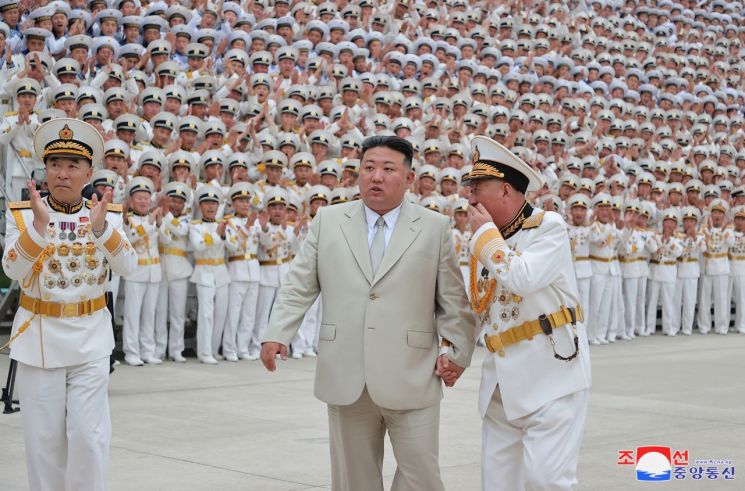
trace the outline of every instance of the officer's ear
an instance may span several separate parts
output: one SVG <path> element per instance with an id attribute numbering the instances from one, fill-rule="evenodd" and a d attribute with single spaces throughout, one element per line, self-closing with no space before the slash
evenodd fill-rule
<path id="1" fill-rule="evenodd" d="M 92 163 L 89 161 L 85 161 L 89 164 L 88 165 L 86 173 L 86 181 L 90 181 L 92 177 L 93 171 Z"/>

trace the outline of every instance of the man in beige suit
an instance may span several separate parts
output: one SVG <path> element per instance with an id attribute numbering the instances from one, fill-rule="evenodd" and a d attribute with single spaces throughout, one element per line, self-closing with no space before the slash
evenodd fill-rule
<path id="1" fill-rule="evenodd" d="M 398 465 L 391 490 L 443 490 L 438 461 L 439 404 L 442 397 L 442 381 L 451 386 L 470 362 L 474 344 L 474 321 L 468 310 L 464 285 L 456 260 L 447 217 L 404 201 L 404 193 L 414 179 L 411 164 L 413 149 L 407 141 L 397 137 L 379 136 L 370 138 L 363 143 L 360 172 L 361 200 L 322 208 L 311 223 L 308 235 L 277 296 L 260 356 L 268 370 L 275 371 L 275 355 L 286 358 L 288 346 L 299 327 L 307 309 L 322 294 L 322 313 L 314 394 L 328 405 L 332 468 L 332 490 L 378 491 L 383 489 L 382 470 L 384 435 L 388 431 Z"/>

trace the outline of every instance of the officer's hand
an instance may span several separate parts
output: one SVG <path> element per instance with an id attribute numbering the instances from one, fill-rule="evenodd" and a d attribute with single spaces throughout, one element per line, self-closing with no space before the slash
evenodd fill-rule
<path id="1" fill-rule="evenodd" d="M 447 357 L 448 356 L 444 354 L 437 357 L 435 373 L 441 377 L 447 387 L 452 387 L 462 374 L 465 369 L 461 367 Z"/>
<path id="2" fill-rule="evenodd" d="M 34 216 L 33 224 L 35 229 L 39 235 L 44 236 L 47 227 L 50 220 L 50 216 L 47 208 L 39 192 L 36 188 L 35 180 L 31 179 L 26 182 L 29 193 L 31 206 Z"/>
<path id="3" fill-rule="evenodd" d="M 468 213 L 469 221 L 471 226 L 471 230 L 475 233 L 482 225 L 493 222 L 492 217 L 486 209 L 480 202 L 476 204 L 468 207 Z"/>
<path id="4" fill-rule="evenodd" d="M 277 354 L 280 354 L 280 358 L 285 362 L 287 359 L 287 347 L 282 344 L 274 342 L 262 343 L 262 346 L 260 358 L 266 369 L 271 372 L 276 371 L 276 366 L 275 359 Z"/>
<path id="5" fill-rule="evenodd" d="M 97 194 L 93 194 L 91 201 L 90 219 L 91 221 L 91 231 L 100 232 L 104 230 L 106 219 L 107 207 L 111 200 L 112 196 L 112 190 L 108 188 L 99 202 Z"/>

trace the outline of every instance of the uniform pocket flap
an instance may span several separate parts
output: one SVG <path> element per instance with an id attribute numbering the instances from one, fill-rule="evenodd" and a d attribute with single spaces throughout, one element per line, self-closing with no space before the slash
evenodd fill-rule
<path id="1" fill-rule="evenodd" d="M 336 324 L 321 324 L 319 334 L 319 339 L 326 341 L 331 341 L 335 340 L 336 334 Z"/>
<path id="2" fill-rule="evenodd" d="M 423 331 L 407 330 L 407 342 L 408 346 L 418 348 L 429 349 L 434 347 L 435 343 L 435 338 L 434 331 Z"/>

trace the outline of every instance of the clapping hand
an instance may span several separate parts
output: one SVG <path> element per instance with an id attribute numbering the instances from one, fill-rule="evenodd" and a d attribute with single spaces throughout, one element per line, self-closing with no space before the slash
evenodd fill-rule
<path id="1" fill-rule="evenodd" d="M 107 208 L 112 198 L 112 190 L 108 188 L 99 202 L 97 195 L 94 193 L 91 199 L 91 208 L 90 212 L 91 228 L 93 232 L 101 233 L 104 230 L 106 222 Z"/>
<path id="2" fill-rule="evenodd" d="M 48 224 L 50 220 L 50 216 L 47 208 L 40 194 L 39 190 L 37 190 L 35 180 L 32 179 L 27 181 L 27 186 L 29 193 L 32 211 L 33 211 L 34 218 L 33 222 L 34 228 L 41 236 L 44 236 Z"/>

